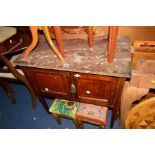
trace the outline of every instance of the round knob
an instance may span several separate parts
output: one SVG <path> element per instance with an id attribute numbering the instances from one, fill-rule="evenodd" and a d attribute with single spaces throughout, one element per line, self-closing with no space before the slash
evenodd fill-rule
<path id="1" fill-rule="evenodd" d="M 80 75 L 78 74 L 73 75 L 76 77 L 80 77 Z"/>
<path id="2" fill-rule="evenodd" d="M 91 94 L 91 92 L 90 91 L 86 91 L 87 94 Z"/>
<path id="3" fill-rule="evenodd" d="M 50 89 L 46 88 L 45 87 L 45 91 L 48 91 Z"/>
<path id="4" fill-rule="evenodd" d="M 10 44 L 12 44 L 12 40 L 11 39 L 9 40 Z"/>

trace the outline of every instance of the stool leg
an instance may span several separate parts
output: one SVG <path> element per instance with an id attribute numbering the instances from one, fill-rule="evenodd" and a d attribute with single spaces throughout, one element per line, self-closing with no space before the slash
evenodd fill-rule
<path id="1" fill-rule="evenodd" d="M 104 129 L 105 127 L 105 125 L 100 125 L 99 127 L 100 129 Z"/>
<path id="2" fill-rule="evenodd" d="M 77 119 L 78 127 L 82 129 L 84 128 L 83 121 L 79 119 Z"/>
<path id="3" fill-rule="evenodd" d="M 77 119 L 72 119 L 72 120 L 78 130 L 79 127 L 80 129 Z"/>
<path id="4" fill-rule="evenodd" d="M 62 123 L 60 118 L 59 115 L 56 114 L 52 114 L 52 115 L 56 120 L 59 125 L 63 124 Z"/>

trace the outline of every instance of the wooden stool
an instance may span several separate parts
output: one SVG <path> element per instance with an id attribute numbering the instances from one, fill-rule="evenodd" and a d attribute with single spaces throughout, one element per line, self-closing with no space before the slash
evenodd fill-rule
<path id="1" fill-rule="evenodd" d="M 64 117 L 67 118 L 72 119 L 72 120 L 74 123 L 77 129 L 78 127 L 78 126 L 75 115 L 77 111 L 79 104 L 79 102 L 70 101 L 61 99 L 55 99 L 52 103 L 51 108 L 50 106 L 49 111 L 55 119 L 56 119 L 57 123 L 61 125 L 62 123 L 60 117 Z"/>
<path id="2" fill-rule="evenodd" d="M 84 103 L 80 103 L 79 106 L 78 110 L 76 114 L 76 118 L 79 126 L 81 128 L 83 128 L 83 122 L 86 122 L 98 125 L 101 127 L 99 128 L 105 128 L 107 120 L 108 108 L 106 107 L 100 106 L 89 104 Z"/>

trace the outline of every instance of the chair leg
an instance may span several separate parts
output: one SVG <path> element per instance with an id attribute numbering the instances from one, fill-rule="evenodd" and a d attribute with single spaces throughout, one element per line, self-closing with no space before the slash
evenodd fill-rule
<path id="1" fill-rule="evenodd" d="M 114 58 L 116 46 L 117 38 L 118 30 L 118 26 L 110 26 L 109 30 L 109 34 L 108 47 L 108 58 L 107 58 L 109 63 L 112 63 Z"/>
<path id="2" fill-rule="evenodd" d="M 37 26 L 30 26 L 30 28 L 32 36 L 32 42 L 29 47 L 24 50 L 23 55 L 24 58 L 29 56 L 30 52 L 34 49 L 38 42 L 38 31 L 39 27 Z"/>
<path id="3" fill-rule="evenodd" d="M 93 32 L 93 26 L 88 26 L 88 30 L 87 31 L 88 33 L 88 37 L 89 47 L 92 48 L 94 44 L 93 41 L 94 43 Z"/>
<path id="4" fill-rule="evenodd" d="M 0 79 L 0 84 L 5 91 L 6 91 L 8 96 L 10 97 L 13 104 L 15 104 L 15 96 L 12 89 L 10 85 L 7 81 L 8 80 L 2 79 Z"/>
<path id="5" fill-rule="evenodd" d="M 59 125 L 61 125 L 62 124 L 60 116 L 57 114 L 52 113 L 52 115 L 56 120 Z"/>
<path id="6" fill-rule="evenodd" d="M 34 109 L 37 105 L 36 96 L 31 86 L 26 78 L 26 77 L 19 73 L 9 61 L 6 57 L 0 54 L 0 60 L 2 60 L 8 68 L 10 71 L 17 79 L 22 81 L 28 88 L 32 98 L 32 106 Z"/>

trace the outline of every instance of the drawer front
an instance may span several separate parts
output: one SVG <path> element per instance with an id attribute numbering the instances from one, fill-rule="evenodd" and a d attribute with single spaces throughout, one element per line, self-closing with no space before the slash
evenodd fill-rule
<path id="1" fill-rule="evenodd" d="M 0 51 L 6 52 L 7 51 L 14 47 L 17 43 L 21 43 L 21 41 L 18 35 L 14 34 L 16 35 L 13 35 L 13 36 L 2 43 L 0 44 L 1 46 L 0 47 Z"/>
<path id="2" fill-rule="evenodd" d="M 68 74 L 67 72 L 59 71 L 50 70 L 42 69 L 36 69 L 35 68 L 31 69 L 25 70 L 28 71 L 29 76 L 27 77 L 30 77 L 30 80 L 37 88 L 39 92 L 46 96 L 50 96 L 58 98 L 69 99 L 71 98 L 70 89 L 70 84 L 68 78 Z"/>
<path id="3" fill-rule="evenodd" d="M 112 104 L 112 99 L 114 94 L 115 82 L 115 78 L 106 76 L 91 75 L 81 74 L 75 74 L 75 73 L 71 75 L 73 80 L 72 80 L 76 87 L 76 97 L 79 102 L 83 102 L 95 104 L 108 106 Z"/>

